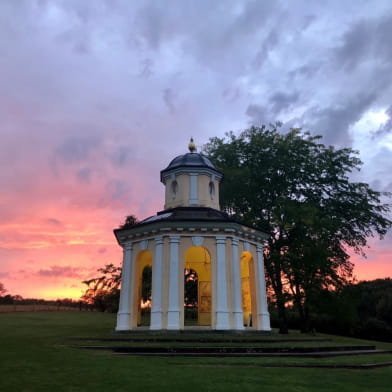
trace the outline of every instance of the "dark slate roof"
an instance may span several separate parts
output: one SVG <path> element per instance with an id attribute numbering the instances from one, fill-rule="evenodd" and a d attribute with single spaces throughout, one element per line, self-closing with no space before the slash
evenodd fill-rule
<path id="1" fill-rule="evenodd" d="M 129 227 L 123 226 L 115 230 L 119 230 L 142 226 L 147 224 L 160 222 L 187 221 L 199 221 L 222 222 L 234 222 L 227 213 L 212 208 L 206 207 L 177 207 L 172 209 L 164 210 L 159 212 L 155 215 L 145 219 L 135 225 Z"/>
<path id="2" fill-rule="evenodd" d="M 251 231 L 253 236 L 257 232 L 259 237 L 261 236 L 265 239 L 269 236 L 257 229 L 246 225 L 234 219 L 224 212 L 208 207 L 178 207 L 161 211 L 155 215 L 145 219 L 137 224 L 128 226 L 124 225 L 114 230 L 114 233 L 120 244 L 121 233 L 142 233 L 146 234 L 147 230 L 151 230 L 155 227 L 167 227 L 167 228 L 180 226 L 187 227 L 194 227 L 191 225 L 207 225 L 204 227 L 215 227 L 211 225 L 217 225 L 226 229 L 232 229 L 244 231 Z"/>
<path id="3" fill-rule="evenodd" d="M 169 164 L 165 169 L 161 171 L 161 179 L 165 173 L 177 168 L 183 167 L 196 168 L 207 168 L 212 170 L 220 174 L 221 173 L 208 158 L 198 153 L 186 153 L 186 154 L 178 156 L 172 160 Z"/>
<path id="4" fill-rule="evenodd" d="M 157 215 L 147 218 L 139 223 L 142 224 L 159 221 L 222 221 L 231 221 L 231 220 L 227 213 L 212 208 L 206 207 L 176 207 L 176 208 L 165 210 L 157 213 Z"/>

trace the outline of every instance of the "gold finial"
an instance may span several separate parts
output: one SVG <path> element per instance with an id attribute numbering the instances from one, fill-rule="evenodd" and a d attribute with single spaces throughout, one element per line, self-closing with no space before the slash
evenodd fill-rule
<path id="1" fill-rule="evenodd" d="M 191 153 L 196 152 L 196 146 L 192 137 L 191 137 L 190 141 L 188 145 L 189 150 Z"/>

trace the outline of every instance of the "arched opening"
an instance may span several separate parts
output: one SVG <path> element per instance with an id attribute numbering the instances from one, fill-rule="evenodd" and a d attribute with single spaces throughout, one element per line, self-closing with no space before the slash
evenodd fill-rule
<path id="1" fill-rule="evenodd" d="M 137 257 L 138 297 L 137 305 L 138 307 L 138 313 L 137 326 L 149 326 L 151 321 L 151 300 L 152 278 L 152 253 L 146 250 L 139 253 Z"/>
<path id="2" fill-rule="evenodd" d="M 193 316 L 195 320 L 197 313 L 197 322 L 193 321 L 193 325 L 207 326 L 211 325 L 211 258 L 207 249 L 201 246 L 192 246 L 187 251 L 185 255 L 185 263 L 184 294 L 184 298 L 190 296 L 191 300 L 196 301 L 192 306 L 193 310 Z M 186 317 L 192 315 L 187 308 L 188 307 L 184 299 L 184 324 L 189 326 L 192 322 L 192 319 Z M 186 275 L 188 272 L 188 286 L 185 285 Z M 191 293 L 185 292 L 189 289 L 193 290 Z"/>
<path id="3" fill-rule="evenodd" d="M 252 253 L 245 251 L 241 253 L 240 264 L 241 288 L 242 300 L 243 322 L 244 326 L 252 327 L 252 319 L 254 304 L 254 276 L 253 271 L 254 267 Z"/>
<path id="4" fill-rule="evenodd" d="M 198 325 L 198 276 L 196 271 L 192 269 L 185 268 L 184 273 L 184 325 Z"/>

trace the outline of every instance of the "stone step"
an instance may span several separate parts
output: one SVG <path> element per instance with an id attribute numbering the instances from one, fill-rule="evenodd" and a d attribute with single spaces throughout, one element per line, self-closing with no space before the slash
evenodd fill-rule
<path id="1" fill-rule="evenodd" d="M 164 353 L 166 352 L 171 353 L 175 352 L 176 353 L 307 353 L 330 352 L 353 351 L 373 351 L 377 348 L 372 345 L 358 345 L 354 346 L 348 346 L 298 347 L 272 347 L 226 346 L 161 346 L 157 347 L 151 346 L 144 347 L 140 346 L 132 347 L 111 347 L 110 349 L 118 353 L 134 352 L 135 353 L 139 352 Z"/>

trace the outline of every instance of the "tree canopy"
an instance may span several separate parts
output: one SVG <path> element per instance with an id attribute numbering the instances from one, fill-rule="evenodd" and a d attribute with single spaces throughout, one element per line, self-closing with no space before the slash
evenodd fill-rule
<path id="1" fill-rule="evenodd" d="M 268 127 L 252 127 L 239 134 L 229 133 L 223 138 L 212 138 L 203 150 L 225 175 L 221 188 L 221 207 L 234 217 L 269 234 L 268 244 L 264 252 L 267 277 L 272 288 L 279 315 L 281 332 L 287 332 L 285 306 L 288 301 L 292 301 L 300 314 L 303 330 L 310 329 L 310 311 L 319 291 L 326 289 L 336 289 L 350 280 L 352 276 L 353 266 L 349 259 L 349 248 L 363 255 L 369 237 L 376 236 L 383 238 L 392 222 L 388 219 L 389 205 L 382 203 L 382 198 L 389 195 L 371 189 L 368 184 L 352 181 L 350 177 L 353 171 L 359 170 L 362 163 L 358 157 L 358 153 L 349 148 L 337 149 L 320 143 L 321 137 L 293 128 L 287 134 L 280 133 L 278 125 Z"/>
<path id="2" fill-rule="evenodd" d="M 119 298 L 119 288 L 121 281 L 121 274 L 122 268 L 112 264 L 108 264 L 97 270 L 100 274 L 100 276 L 86 280 L 81 283 L 88 285 L 85 294 L 80 298 L 101 311 L 107 311 L 116 312 L 118 308 Z"/>

